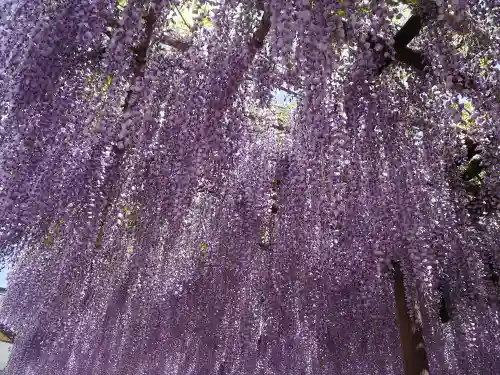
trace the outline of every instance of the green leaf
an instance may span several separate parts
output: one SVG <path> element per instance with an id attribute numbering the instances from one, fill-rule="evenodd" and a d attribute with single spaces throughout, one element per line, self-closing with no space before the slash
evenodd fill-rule
<path id="1" fill-rule="evenodd" d="M 474 111 L 474 106 L 473 108 L 472 102 L 467 101 L 467 102 L 464 103 L 464 105 L 465 109 L 466 109 L 470 112 Z"/>
<path id="2" fill-rule="evenodd" d="M 107 78 L 106 82 L 103 87 L 103 91 L 107 91 L 111 85 L 113 80 L 113 75 L 109 75 Z"/>
<path id="3" fill-rule="evenodd" d="M 288 122 L 290 118 L 290 114 L 289 109 L 288 111 L 286 107 L 279 107 L 277 111 L 277 117 L 278 121 L 287 122 Z"/>
<path id="4" fill-rule="evenodd" d="M 201 255 L 204 259 L 207 255 L 207 253 L 206 252 L 208 248 L 208 244 L 207 244 L 203 242 L 201 244 Z"/>
<path id="5" fill-rule="evenodd" d="M 415 7 L 419 5 L 419 0 L 406 0 L 405 2 L 406 4 L 411 6 L 415 6 Z"/>
<path id="6" fill-rule="evenodd" d="M 214 28 L 215 25 L 209 17 L 205 17 L 200 21 L 201 25 L 205 28 L 210 28 L 208 29 Z"/>

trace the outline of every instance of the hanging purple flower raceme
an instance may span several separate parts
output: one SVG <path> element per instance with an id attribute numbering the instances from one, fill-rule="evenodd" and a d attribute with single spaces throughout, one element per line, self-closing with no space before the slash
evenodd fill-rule
<path id="1" fill-rule="evenodd" d="M 405 358 L 401 351 L 397 315 L 394 307 L 396 268 L 402 270 L 408 315 L 421 326 L 432 374 L 492 374 L 498 366 L 498 221 L 498 71 L 494 64 L 499 44 L 492 2 L 443 1 L 411 8 L 425 26 L 406 48 L 419 48 L 425 59 L 414 62 L 393 37 L 400 27 L 393 20 L 409 8 L 382 3 L 367 5 L 346 1 L 202 1 L 198 2 L 152 1 L 106 2 L 92 1 L 3 2 L 1 19 L 0 228 L 1 256 L 14 264 L 2 309 L 3 321 L 17 334 L 8 374 L 305 374 L 402 374 Z M 272 96 L 286 91 L 296 99 L 296 108 L 277 105 Z"/>

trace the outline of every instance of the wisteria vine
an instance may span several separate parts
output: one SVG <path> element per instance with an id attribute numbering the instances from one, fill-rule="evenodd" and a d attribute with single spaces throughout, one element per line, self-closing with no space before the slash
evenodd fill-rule
<path id="1" fill-rule="evenodd" d="M 500 8 L 495 0 L 388 0 L 382 1 L 306 0 L 0 0 L 0 259 L 13 267 L 1 313 L 2 322 L 16 334 L 8 375 L 89 375 L 404 374 L 393 279 L 402 274 L 409 315 L 421 326 L 431 374 L 496 374 L 500 366 L 500 253 L 499 249 L 500 131 Z M 279 94 L 292 99 L 292 105 L 277 104 Z"/>

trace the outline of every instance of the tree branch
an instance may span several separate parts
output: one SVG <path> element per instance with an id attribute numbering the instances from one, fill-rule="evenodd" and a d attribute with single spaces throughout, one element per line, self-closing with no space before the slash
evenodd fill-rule
<path id="1" fill-rule="evenodd" d="M 405 47 L 416 37 L 417 37 L 422 27 L 422 21 L 420 16 L 416 15 L 412 15 L 410 18 L 396 34 L 394 37 L 395 46 L 396 50 L 399 47 Z"/>
<path id="2" fill-rule="evenodd" d="M 192 41 L 191 39 L 187 40 L 183 40 L 182 38 L 176 38 L 170 35 L 165 35 L 158 41 L 161 43 L 169 46 L 181 52 L 184 52 L 188 50 L 192 45 Z"/>
<path id="3" fill-rule="evenodd" d="M 160 41 L 161 43 L 169 46 L 181 52 L 187 51 L 192 45 L 192 40 L 185 40 L 182 38 L 171 35 L 164 35 Z M 89 58 L 94 59 L 94 58 L 101 59 L 107 50 L 104 46 L 94 51 L 90 52 Z M 107 26 L 114 29 L 120 26 L 119 22 L 115 18 L 111 17 L 107 19 Z M 106 31 L 105 33 L 110 39 L 112 36 L 112 31 Z M 149 12 L 143 19 L 147 22 L 149 16 Z M 134 51 L 139 49 L 140 45 L 132 48 Z"/>
<path id="4" fill-rule="evenodd" d="M 298 96 L 299 94 L 296 92 L 285 87 L 285 86 L 282 85 L 278 87 L 278 89 L 283 91 L 289 94 L 294 96 Z"/>
<path id="5" fill-rule="evenodd" d="M 244 75 L 253 61 L 257 52 L 263 47 L 265 39 L 270 29 L 271 25 L 270 17 L 271 15 L 268 11 L 264 11 L 261 21 L 257 29 L 252 36 L 247 45 L 247 53 L 241 56 L 240 66 L 236 73 L 229 78 L 224 94 L 217 98 L 215 100 L 213 107 L 218 109 L 227 108 L 235 91 L 236 91 L 240 84 L 244 79 Z M 219 111 L 221 114 L 223 111 Z"/>
<path id="6" fill-rule="evenodd" d="M 413 15 L 394 36 L 394 49 L 396 53 L 395 60 L 404 63 L 412 67 L 418 71 L 422 71 L 429 65 L 428 61 L 422 53 L 408 48 L 407 45 L 419 34 L 422 27 L 422 18 L 417 15 Z M 383 45 L 381 53 L 385 53 L 391 49 L 383 39 L 376 37 L 376 42 Z M 381 73 L 383 69 L 390 65 L 394 60 L 392 57 L 386 57 L 378 72 Z M 372 45 L 372 49 L 376 46 Z"/>
<path id="7" fill-rule="evenodd" d="M 271 25 L 270 16 L 271 16 L 270 12 L 264 10 L 264 14 L 262 18 L 258 29 L 254 33 L 252 38 L 249 44 L 250 50 L 254 55 L 258 49 L 262 48 L 265 39 L 267 35 L 270 30 Z"/>
<path id="8" fill-rule="evenodd" d="M 113 145 L 112 150 L 116 157 L 110 168 L 107 179 L 105 183 L 105 190 L 108 191 L 106 203 L 103 209 L 99 223 L 99 228 L 95 244 L 96 249 L 101 247 L 104 234 L 104 230 L 108 215 L 119 194 L 121 186 L 115 182 L 120 180 L 121 165 L 125 156 L 125 148 Z M 135 86 L 138 79 L 144 77 L 144 70 L 147 60 L 147 55 L 151 41 L 157 17 L 156 16 L 153 7 L 150 7 L 145 18 L 145 35 L 143 40 L 133 50 L 135 54 L 135 64 L 133 70 L 133 76 L 131 86 Z M 132 105 L 131 100 L 134 93 L 133 88 L 129 88 L 123 106 L 123 113 L 127 112 Z"/>
<path id="9" fill-rule="evenodd" d="M 188 24 L 183 15 L 180 11 L 175 3 L 173 4 L 177 12 L 181 18 L 183 22 L 190 31 L 192 30 L 191 26 Z"/>
<path id="10" fill-rule="evenodd" d="M 151 41 L 157 17 L 154 12 L 153 7 L 150 7 L 147 14 L 144 18 L 145 22 L 145 36 L 138 46 L 131 48 L 136 55 L 135 60 L 133 84 L 140 78 L 144 77 L 144 68 L 146 64 L 147 60 L 147 55 Z M 124 102 L 123 111 L 125 112 L 129 109 L 130 105 L 130 101 L 134 92 L 131 88 L 128 92 Z"/>

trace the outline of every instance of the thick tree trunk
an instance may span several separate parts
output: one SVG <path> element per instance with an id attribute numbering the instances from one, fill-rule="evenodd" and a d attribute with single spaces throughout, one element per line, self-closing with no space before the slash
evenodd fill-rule
<path id="1" fill-rule="evenodd" d="M 394 269 L 394 283 L 397 319 L 400 331 L 400 337 L 404 370 L 405 375 L 429 375 L 429 366 L 422 333 L 422 329 L 420 323 L 411 317 L 408 311 L 406 300 L 404 284 L 404 277 L 399 263 L 393 263 Z"/>

